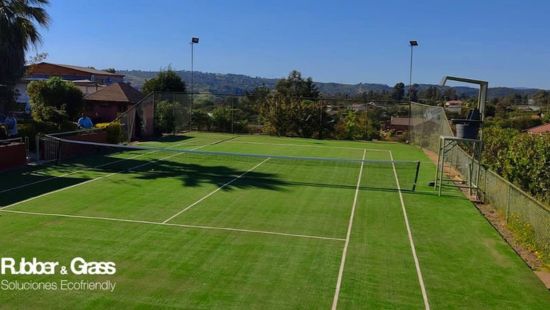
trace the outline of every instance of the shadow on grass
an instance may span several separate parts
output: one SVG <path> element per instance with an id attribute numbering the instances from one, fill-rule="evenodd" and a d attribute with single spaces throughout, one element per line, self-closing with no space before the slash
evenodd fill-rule
<path id="1" fill-rule="evenodd" d="M 244 175 L 238 179 L 224 186 L 222 190 L 229 191 L 236 188 L 255 188 L 284 191 L 284 187 L 291 184 L 279 178 L 273 173 L 260 172 L 247 170 L 260 163 L 260 161 L 251 161 L 247 168 L 241 169 L 225 165 L 211 165 L 188 162 L 170 161 L 160 160 L 149 166 L 150 169 L 143 169 L 138 171 L 137 179 L 150 180 L 162 178 L 179 179 L 185 187 L 195 187 L 204 184 L 213 184 L 221 186 L 242 175 Z"/>
<path id="2" fill-rule="evenodd" d="M 151 140 L 151 142 L 164 142 L 168 143 L 179 142 L 191 139 L 192 137 L 184 135 L 167 135 L 163 136 L 158 138 L 159 139 Z"/>
<path id="3" fill-rule="evenodd" d="M 43 169 L 21 169 L 10 173 L 9 177 L 18 181 L 8 182 L 2 178 L 2 184 L 7 183 L 0 190 L 4 191 L 0 196 L 0 208 L 41 195 L 101 177 L 111 176 L 109 180 L 113 186 L 122 185 L 131 186 L 131 184 L 144 187 L 144 191 L 154 190 L 154 186 L 162 186 L 162 184 L 153 182 L 149 185 L 146 181 L 141 183 L 129 182 L 133 179 L 139 180 L 173 179 L 181 180 L 183 187 L 197 187 L 207 183 L 221 186 L 245 173 L 256 182 L 250 182 L 245 177 L 224 186 L 222 190 L 228 191 L 238 188 L 258 188 L 270 190 L 282 190 L 290 184 L 278 178 L 276 174 L 252 171 L 246 171 L 260 162 L 252 161 L 245 164 L 246 168 L 238 168 L 223 164 L 219 164 L 219 160 L 213 162 L 207 158 L 186 158 L 183 153 L 177 160 L 142 159 L 134 158 L 123 159 L 109 156 L 93 156 L 83 157 L 68 164 L 43 166 Z M 112 174 L 116 172 L 116 177 Z"/>
<path id="4" fill-rule="evenodd" d="M 289 191 L 293 187 L 306 186 L 310 187 L 355 190 L 357 185 L 353 183 L 332 183 L 328 180 L 322 180 L 311 182 L 295 180 L 279 176 L 275 173 L 252 171 L 246 171 L 259 163 L 261 159 L 251 159 L 244 162 L 221 158 L 193 158 L 186 154 L 179 155 L 174 152 L 174 158 L 168 159 L 151 159 L 147 153 L 141 158 L 122 158 L 115 154 L 81 157 L 61 165 L 49 165 L 31 169 L 27 168 L 0 175 L 0 207 L 5 206 L 47 193 L 111 174 L 116 172 L 117 176 L 108 179 L 112 186 L 139 186 L 148 191 L 153 190 L 155 186 L 162 186 L 162 182 L 130 182 L 134 180 L 180 180 L 183 187 L 197 187 L 206 184 L 211 184 L 219 187 L 225 185 L 221 190 L 228 191 L 236 189 L 256 188 L 277 191 Z M 396 188 L 390 184 L 378 184 L 374 182 L 360 187 L 360 190 L 367 190 L 385 192 L 397 192 Z M 432 191 L 413 191 L 402 189 L 407 193 L 437 197 L 437 193 Z M 464 197 L 444 194 L 443 197 L 462 199 Z M 237 180 L 233 179 L 245 174 Z M 234 166 L 239 163 L 239 167 Z"/>

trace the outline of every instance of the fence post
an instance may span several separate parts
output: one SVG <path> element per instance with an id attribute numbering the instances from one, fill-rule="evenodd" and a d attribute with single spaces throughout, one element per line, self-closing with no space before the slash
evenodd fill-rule
<path id="1" fill-rule="evenodd" d="M 486 169 L 484 169 L 484 189 L 482 190 L 483 196 L 483 203 L 486 203 L 486 198 L 488 190 L 487 189 L 487 174 L 488 174 Z"/>
<path id="2" fill-rule="evenodd" d="M 508 225 L 509 220 L 510 210 L 510 205 L 511 187 L 509 186 L 507 186 L 508 190 L 507 196 L 506 207 L 506 222 Z"/>

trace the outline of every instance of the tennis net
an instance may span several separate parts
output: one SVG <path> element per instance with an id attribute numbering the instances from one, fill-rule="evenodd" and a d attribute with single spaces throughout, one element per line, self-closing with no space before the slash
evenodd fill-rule
<path id="1" fill-rule="evenodd" d="M 130 145 L 117 145 L 85 141 L 78 141 L 48 136 L 43 142 L 54 153 L 56 164 L 74 165 L 88 169 L 120 173 L 138 173 L 140 178 L 185 177 L 187 181 L 215 176 L 223 180 L 225 175 L 232 177 L 242 174 L 250 168 L 260 164 L 252 173 L 247 173 L 245 179 L 249 182 L 254 182 L 264 185 L 282 186 L 289 185 L 325 187 L 336 187 L 346 189 L 355 189 L 361 166 L 363 167 L 362 179 L 360 184 L 361 188 L 376 190 L 396 190 L 415 191 L 420 165 L 420 161 L 380 160 L 370 160 L 329 157 L 307 157 L 208 151 L 207 147 L 224 141 L 215 141 L 197 146 L 187 143 L 174 143 L 163 146 L 156 144 Z"/>

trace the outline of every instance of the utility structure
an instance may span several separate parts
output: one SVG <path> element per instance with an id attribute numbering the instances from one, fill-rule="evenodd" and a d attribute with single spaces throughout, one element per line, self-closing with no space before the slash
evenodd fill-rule
<path id="1" fill-rule="evenodd" d="M 444 76 L 441 82 L 441 86 L 445 86 L 448 81 L 454 81 L 478 85 L 479 91 L 477 107 L 469 111 L 467 119 L 455 119 L 451 120 L 456 127 L 456 136 L 440 136 L 439 143 L 438 158 L 434 188 L 438 190 L 439 196 L 443 186 L 452 186 L 462 188 L 467 188 L 471 197 L 479 198 L 479 186 L 481 166 L 481 157 L 483 145 L 481 128 L 484 118 L 488 86 L 488 82 L 480 80 L 450 76 Z M 449 179 L 445 178 L 445 169 L 446 165 L 452 166 L 462 174 L 462 179 L 466 178 L 465 182 L 457 184 L 457 180 Z"/>
<path id="2" fill-rule="evenodd" d="M 192 122 L 192 114 L 194 99 L 194 45 L 199 43 L 199 38 L 197 37 L 192 37 L 190 44 L 191 46 L 191 99 L 189 111 L 189 130 L 191 130 Z"/>
<path id="3" fill-rule="evenodd" d="M 412 114 L 412 81 L 413 59 L 413 49 L 418 46 L 418 42 L 415 40 L 411 40 L 410 42 L 409 40 L 410 50 L 410 55 L 409 86 L 408 95 L 409 103 L 409 107 L 408 132 L 408 136 L 409 144 L 412 140 L 412 126 L 411 122 Z"/>

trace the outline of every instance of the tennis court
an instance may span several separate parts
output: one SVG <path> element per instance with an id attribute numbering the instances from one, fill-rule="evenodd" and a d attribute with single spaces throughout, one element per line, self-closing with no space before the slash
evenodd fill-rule
<path id="1" fill-rule="evenodd" d="M 74 256 L 91 261 L 111 261 L 116 263 L 116 275 L 86 275 L 2 276 L 11 281 L 110 281 L 117 284 L 114 291 L 42 290 L 20 290 L 0 291 L 0 304 L 5 307 L 115 307 L 264 308 L 350 309 L 355 308 L 513 308 L 547 309 L 550 304 L 550 294 L 527 266 L 459 191 L 448 188 L 440 198 L 428 184 L 435 172 L 435 167 L 419 149 L 409 145 L 379 142 L 353 142 L 237 135 L 192 132 L 131 148 L 84 145 L 89 154 L 60 160 L 55 164 L 0 173 L 0 245 L 3 257 L 34 257 L 67 265 Z M 69 144 L 59 147 L 60 152 L 72 150 Z"/>

